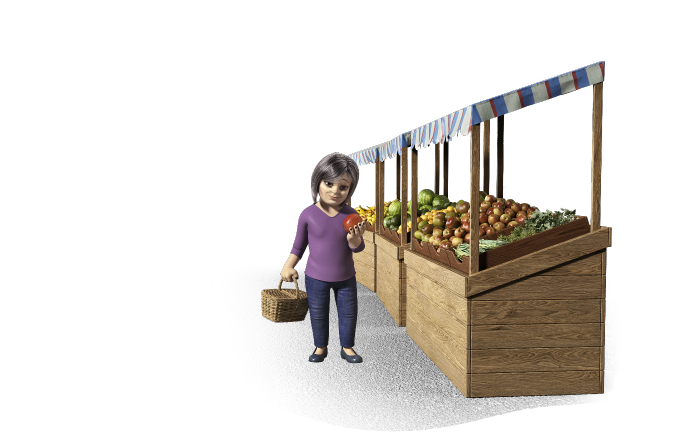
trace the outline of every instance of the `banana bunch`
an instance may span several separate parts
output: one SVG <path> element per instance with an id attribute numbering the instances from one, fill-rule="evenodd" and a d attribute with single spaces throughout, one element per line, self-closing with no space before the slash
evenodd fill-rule
<path id="1" fill-rule="evenodd" d="M 364 208 L 360 206 L 359 205 L 356 209 L 357 213 L 360 215 L 363 220 L 368 222 L 370 225 L 374 225 L 375 221 L 375 206 L 367 208 Z"/>
<path id="2" fill-rule="evenodd" d="M 407 234 L 409 234 L 411 230 L 411 221 L 408 221 L 407 224 Z M 399 235 L 400 234 L 402 233 L 402 229 L 400 224 L 397 231 Z"/>

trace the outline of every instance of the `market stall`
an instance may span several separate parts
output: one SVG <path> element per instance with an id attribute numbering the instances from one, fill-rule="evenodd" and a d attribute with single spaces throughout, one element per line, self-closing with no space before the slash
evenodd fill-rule
<path id="1" fill-rule="evenodd" d="M 402 182 L 406 182 L 406 158 L 411 151 L 411 207 L 417 206 L 419 193 L 417 176 L 419 147 L 433 143 L 445 146 L 444 176 L 445 188 L 447 179 L 446 141 L 458 134 L 470 135 L 471 165 L 469 206 L 456 204 L 457 214 L 468 214 L 466 242 L 452 248 L 413 225 L 410 235 L 400 233 L 401 244 L 391 256 L 400 258 L 399 281 L 404 280 L 405 317 L 407 333 L 466 397 L 541 395 L 603 393 L 604 387 L 604 331 L 606 248 L 611 246 L 611 228 L 600 226 L 601 143 L 602 135 L 602 96 L 605 62 L 599 62 L 470 106 L 411 131 L 377 147 L 373 155 L 364 151 L 350 155 L 360 164 L 366 164 L 368 158 L 381 159 L 396 151 L 402 158 Z M 591 218 L 576 216 L 543 230 L 510 224 L 509 202 L 502 198 L 503 114 L 593 85 Z M 488 198 L 489 121 L 498 117 L 498 147 L 499 160 L 496 197 L 491 196 L 494 208 L 506 209 L 506 217 L 495 231 L 480 221 L 491 211 L 484 211 Z M 387 263 L 390 256 L 382 253 L 386 240 L 376 217 L 376 290 L 389 281 L 381 281 L 381 259 Z M 530 225 L 542 219 L 549 223 L 562 218 L 532 210 L 528 215 L 517 215 Z M 484 194 L 480 195 L 480 126 L 484 123 Z M 406 203 L 401 203 L 401 225 L 406 224 Z M 388 270 L 385 278 L 392 282 L 398 273 Z M 377 187 L 376 204 L 381 207 L 380 191 Z M 402 185 L 402 201 L 406 200 L 406 185 Z M 427 226 L 426 218 L 419 216 L 420 224 Z M 500 243 L 497 247 L 487 248 L 488 243 Z M 507 241 L 513 235 L 519 240 Z M 376 168 L 380 175 L 380 160 Z"/>

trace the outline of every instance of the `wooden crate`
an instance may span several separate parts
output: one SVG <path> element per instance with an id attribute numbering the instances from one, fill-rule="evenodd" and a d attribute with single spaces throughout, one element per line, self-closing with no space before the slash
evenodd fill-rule
<path id="1" fill-rule="evenodd" d="M 466 397 L 490 397 L 604 393 L 604 347 L 606 248 L 611 246 L 611 228 L 602 227 L 595 231 L 471 275 L 462 272 L 407 249 L 404 254 L 408 273 L 406 294 L 408 314 L 406 324 L 406 332 Z"/>
<path id="2" fill-rule="evenodd" d="M 372 291 L 376 292 L 376 248 L 374 236 L 374 232 L 366 230 L 363 236 L 365 246 L 364 250 L 358 253 L 352 253 L 354 261 L 354 265 L 356 273 L 356 277 L 357 281 Z"/>
<path id="3" fill-rule="evenodd" d="M 406 326 L 406 272 L 404 266 L 404 246 L 398 246 L 390 240 L 380 235 L 375 235 L 376 249 L 376 292 L 378 297 L 382 302 L 398 326 Z"/>

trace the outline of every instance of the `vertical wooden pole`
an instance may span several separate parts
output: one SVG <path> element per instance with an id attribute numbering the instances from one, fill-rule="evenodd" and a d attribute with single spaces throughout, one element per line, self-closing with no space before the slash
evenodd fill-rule
<path id="1" fill-rule="evenodd" d="M 504 168 L 503 170 L 504 162 L 503 156 L 504 150 L 504 115 L 502 115 L 497 118 L 497 173 L 496 191 L 495 198 L 503 197 L 503 176 Z"/>
<path id="2" fill-rule="evenodd" d="M 449 141 L 444 142 L 443 163 L 443 195 L 448 196 L 448 178 L 449 156 Z"/>
<path id="3" fill-rule="evenodd" d="M 384 163 L 380 161 L 379 154 L 376 160 L 376 219 L 375 228 L 376 234 L 381 235 L 384 216 Z"/>
<path id="4" fill-rule="evenodd" d="M 480 170 L 480 126 L 477 124 L 472 127 L 470 150 L 470 206 L 470 262 L 469 275 L 476 274 L 479 270 L 479 211 L 480 203 L 479 192 Z"/>
<path id="5" fill-rule="evenodd" d="M 415 223 L 418 213 L 417 207 L 418 185 L 417 171 L 418 167 L 418 153 L 415 147 L 410 147 L 411 153 L 411 198 L 412 216 L 411 243 L 410 250 L 415 252 L 415 247 L 414 247 L 416 240 L 414 235 L 417 228 L 417 224 Z"/>
<path id="6" fill-rule="evenodd" d="M 487 194 L 489 194 L 490 168 L 490 120 L 486 120 L 488 121 L 484 121 L 484 131 L 483 154 L 483 191 Z"/>
<path id="7" fill-rule="evenodd" d="M 440 148 L 440 144 L 435 144 L 435 186 L 434 193 L 438 195 L 439 193 L 440 195 L 439 191 L 440 173 L 439 175 L 440 167 L 440 156 L 439 152 Z"/>
<path id="8" fill-rule="evenodd" d="M 408 194 L 407 190 L 408 184 L 408 148 L 404 147 L 401 151 L 401 156 L 403 159 L 401 162 L 401 172 L 398 180 L 402 181 L 400 200 L 402 201 L 401 223 L 402 227 L 401 240 L 401 245 L 406 245 L 409 241 L 407 219 L 407 208 Z M 415 225 L 415 218 L 412 212 L 411 217 L 411 224 Z M 416 209 L 417 211 L 417 204 Z"/>
<path id="9" fill-rule="evenodd" d="M 401 165 L 400 160 L 401 162 L 401 156 L 397 153 L 396 160 L 396 198 L 401 200 L 400 183 L 400 177 Z"/>
<path id="10" fill-rule="evenodd" d="M 591 232 L 596 231 L 600 229 L 601 190 L 602 142 L 602 126 L 603 104 L 603 82 L 593 85 L 593 102 L 592 125 L 592 147 L 591 206 Z"/>

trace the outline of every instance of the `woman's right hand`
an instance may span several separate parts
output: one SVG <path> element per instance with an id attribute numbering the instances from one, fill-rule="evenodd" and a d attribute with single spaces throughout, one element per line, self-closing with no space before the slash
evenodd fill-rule
<path id="1" fill-rule="evenodd" d="M 287 282 L 293 282 L 293 277 L 299 279 L 299 276 L 297 271 L 293 268 L 288 267 L 284 267 L 280 274 L 283 280 Z"/>

